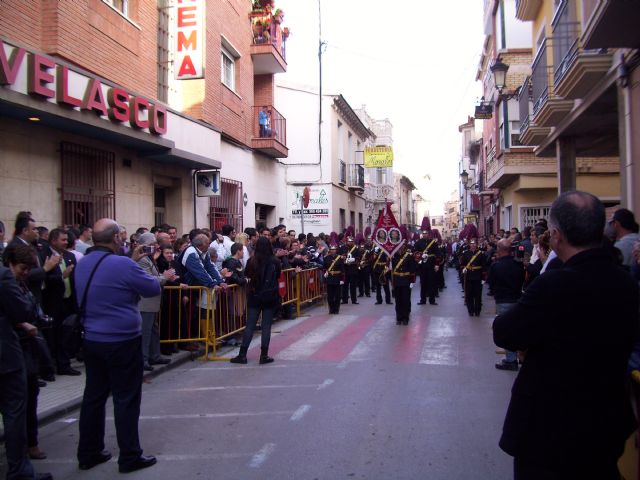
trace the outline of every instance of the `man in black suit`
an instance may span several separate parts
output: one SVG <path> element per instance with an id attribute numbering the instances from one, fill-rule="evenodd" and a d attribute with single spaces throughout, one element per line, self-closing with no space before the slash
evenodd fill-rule
<path id="1" fill-rule="evenodd" d="M 76 265 L 76 260 L 74 255 L 66 250 L 69 235 L 63 229 L 55 228 L 49 232 L 48 246 L 41 253 L 40 259 L 42 263 L 46 262 L 46 257 L 59 259 L 57 267 L 50 270 L 45 274 L 45 287 L 43 291 L 43 309 L 46 314 L 53 318 L 53 330 L 49 345 L 56 362 L 58 375 L 80 375 L 80 371 L 73 369 L 70 365 L 69 355 L 76 352 L 66 352 L 65 334 L 70 333 L 65 331 L 63 324 L 64 319 L 76 311 L 76 303 L 74 292 L 73 271 Z"/>
<path id="2" fill-rule="evenodd" d="M 24 322 L 31 314 L 31 306 L 19 287 L 10 269 L 0 266 L 0 412 L 3 419 L 5 443 L 8 470 L 7 479 L 15 479 L 26 478 L 43 480 L 53 478 L 50 474 L 35 474 L 33 467 L 27 456 L 27 431 L 26 412 L 27 392 L 26 373 L 23 352 L 15 329 L 20 327 L 32 335 L 38 332 L 33 325 Z M 16 265 L 26 270 L 33 265 Z M 35 265 L 35 253 L 32 261 Z"/>
<path id="3" fill-rule="evenodd" d="M 533 281 L 513 308 L 496 317 L 493 326 L 495 344 L 508 350 L 525 352 L 523 364 L 514 384 L 500 442 L 501 449 L 514 456 L 515 480 L 539 479 L 592 478 L 602 480 L 619 479 L 617 460 L 623 452 L 626 439 L 637 428 L 626 387 L 628 361 L 638 326 L 638 287 L 627 272 L 613 263 L 609 254 L 600 248 L 605 222 L 604 205 L 591 194 L 574 191 L 562 194 L 552 205 L 550 213 L 551 246 L 563 263 L 562 268 L 548 271 Z"/>

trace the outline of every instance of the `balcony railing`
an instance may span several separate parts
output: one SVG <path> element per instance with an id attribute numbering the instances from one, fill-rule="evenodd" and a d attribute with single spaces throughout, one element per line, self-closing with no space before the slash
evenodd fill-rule
<path id="1" fill-rule="evenodd" d="M 286 38 L 280 23 L 275 22 L 273 17 L 270 13 L 259 11 L 255 11 L 250 14 L 253 36 L 253 45 L 272 45 L 286 62 Z"/>
<path id="2" fill-rule="evenodd" d="M 563 2 L 555 16 L 552 27 L 553 31 L 553 57 L 555 66 L 554 77 L 555 85 L 559 82 L 566 73 L 570 64 L 578 49 L 578 44 L 580 33 L 580 23 L 576 21 L 571 21 L 571 11 L 568 7 L 568 2 Z"/>
<path id="3" fill-rule="evenodd" d="M 346 185 L 347 181 L 347 170 L 345 162 L 341 160 L 339 160 L 339 183 L 343 185 Z"/>
<path id="4" fill-rule="evenodd" d="M 276 158 L 287 158 L 288 152 L 286 134 L 286 118 L 281 115 L 271 104 L 264 106 L 253 106 L 253 133 L 252 144 L 253 148 L 260 150 L 267 154 Z"/>
<path id="5" fill-rule="evenodd" d="M 347 187 L 351 189 L 355 189 L 359 190 L 364 191 L 365 182 L 364 181 L 364 168 L 362 165 L 354 164 L 349 164 L 347 170 Z"/>
<path id="6" fill-rule="evenodd" d="M 530 123 L 530 119 L 532 107 L 532 86 L 530 77 L 527 77 L 524 82 L 520 89 L 518 98 L 519 106 L 520 121 L 521 123 L 520 127 L 520 131 L 523 132 L 529 127 Z"/>
<path id="7" fill-rule="evenodd" d="M 551 68 L 548 64 L 548 53 L 547 49 L 551 44 L 550 39 L 545 39 L 536 56 L 532 64 L 532 72 L 531 79 L 532 89 L 533 107 L 532 114 L 535 115 L 553 92 L 552 72 Z"/>

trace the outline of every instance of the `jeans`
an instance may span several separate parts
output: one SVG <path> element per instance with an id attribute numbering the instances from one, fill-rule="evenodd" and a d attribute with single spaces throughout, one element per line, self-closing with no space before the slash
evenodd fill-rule
<path id="1" fill-rule="evenodd" d="M 113 398 L 114 414 L 117 440 L 120 451 L 118 463 L 122 465 L 130 465 L 138 459 L 142 453 L 139 441 L 138 426 L 140 411 L 143 364 L 141 337 L 139 336 L 133 339 L 117 342 L 104 343 L 85 340 L 83 345 L 85 357 L 86 375 L 86 383 L 81 408 L 79 424 L 80 434 L 77 455 L 79 462 L 90 461 L 104 449 L 105 417 L 105 406 L 110 392 Z"/>
<path id="2" fill-rule="evenodd" d="M 262 312 L 261 331 L 261 349 L 268 349 L 270 343 L 271 327 L 274 315 L 277 307 L 258 307 L 248 306 L 247 324 L 243 335 L 242 346 L 244 348 L 248 348 L 251 342 L 260 312 Z"/>
<path id="3" fill-rule="evenodd" d="M 505 313 L 515 305 L 515 303 L 496 303 L 496 312 L 498 316 Z M 515 352 L 506 350 L 506 362 L 517 362 L 517 353 Z"/>
<path id="4" fill-rule="evenodd" d="M 0 375 L 0 412 L 3 418 L 6 454 L 8 467 L 7 480 L 17 480 L 23 478 L 34 478 L 35 472 L 26 452 L 27 444 L 27 425 L 26 421 L 27 391 L 26 374 L 24 369 Z"/>
<path id="5" fill-rule="evenodd" d="M 160 356 L 160 350 L 159 335 L 155 323 L 157 314 L 154 312 L 141 312 L 142 322 L 142 350 L 144 363 L 148 365 L 150 361 L 156 361 Z"/>

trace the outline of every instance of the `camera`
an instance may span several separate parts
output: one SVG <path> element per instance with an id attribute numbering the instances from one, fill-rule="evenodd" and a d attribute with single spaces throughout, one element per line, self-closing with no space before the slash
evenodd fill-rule
<path id="1" fill-rule="evenodd" d="M 146 245 L 142 246 L 142 253 L 147 254 L 154 254 L 156 251 L 156 247 L 152 245 Z"/>
<path id="2" fill-rule="evenodd" d="M 525 255 L 525 249 L 524 245 L 521 244 L 521 242 L 513 242 L 511 246 L 511 254 L 517 259 L 524 259 Z"/>

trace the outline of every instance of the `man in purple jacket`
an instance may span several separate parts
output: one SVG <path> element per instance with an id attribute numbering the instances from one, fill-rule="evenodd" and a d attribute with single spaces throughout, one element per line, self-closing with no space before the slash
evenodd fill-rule
<path id="1" fill-rule="evenodd" d="M 90 277 L 95 267 L 95 273 L 90 281 L 83 320 L 85 332 L 83 348 L 85 356 L 86 381 L 79 422 L 80 435 L 77 455 L 80 469 L 87 470 L 110 459 L 112 455 L 104 449 L 105 405 L 110 392 L 113 398 L 116 432 L 120 453 L 118 463 L 121 474 L 155 465 L 156 459 L 152 456 L 143 456 L 138 434 L 143 370 L 143 360 L 141 342 L 141 316 L 138 309 L 139 297 L 156 297 L 162 292 L 158 281 L 143 271 L 136 261 L 143 256 L 142 247 L 135 248 L 131 257 L 116 255 L 122 245 L 118 224 L 112 219 L 100 219 L 93 226 L 93 238 L 95 246 L 79 263 L 75 271 L 75 285 L 77 302 L 80 306 Z"/>

